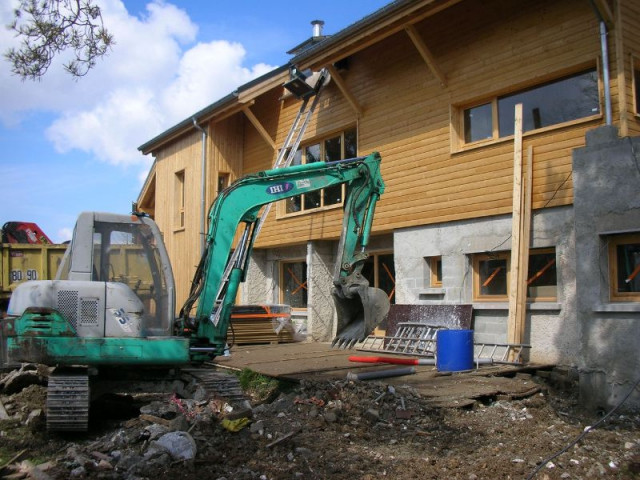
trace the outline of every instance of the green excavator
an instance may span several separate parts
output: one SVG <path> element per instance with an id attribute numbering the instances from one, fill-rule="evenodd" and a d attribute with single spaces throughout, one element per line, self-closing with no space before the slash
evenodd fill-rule
<path id="1" fill-rule="evenodd" d="M 380 170 L 380 156 L 375 153 L 368 156 L 332 162 L 317 162 L 268 170 L 242 178 L 220 193 L 210 211 L 206 247 L 196 271 L 189 296 L 176 319 L 173 273 L 160 231 L 153 220 L 143 214 L 121 215 L 91 212 L 82 213 L 77 220 L 73 236 L 55 280 L 24 282 L 13 292 L 6 317 L 2 321 L 4 360 L 9 363 L 29 362 L 58 367 L 62 373 L 49 377 L 47 423 L 49 430 L 84 430 L 88 428 L 89 384 L 102 368 L 122 373 L 147 367 L 177 367 L 203 363 L 225 352 L 232 309 L 240 282 L 244 281 L 252 249 L 260 227 L 260 210 L 273 202 L 337 185 L 345 185 L 344 216 L 334 275 L 332 292 L 337 314 L 337 333 L 333 344 L 347 349 L 364 338 L 386 317 L 390 302 L 382 290 L 371 287 L 362 274 L 376 203 L 385 189 Z M 64 367 L 76 367 L 71 375 Z"/>

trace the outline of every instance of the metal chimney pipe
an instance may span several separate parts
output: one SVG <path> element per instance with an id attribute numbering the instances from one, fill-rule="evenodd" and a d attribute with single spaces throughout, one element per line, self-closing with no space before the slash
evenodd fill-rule
<path id="1" fill-rule="evenodd" d="M 322 32 L 323 26 L 325 22 L 321 20 L 312 20 L 311 24 L 313 28 L 313 37 L 318 37 L 322 36 Z"/>

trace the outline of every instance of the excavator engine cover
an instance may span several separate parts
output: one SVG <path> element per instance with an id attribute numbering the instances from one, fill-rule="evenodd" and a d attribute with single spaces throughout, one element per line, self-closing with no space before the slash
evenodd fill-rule
<path id="1" fill-rule="evenodd" d="M 361 277 L 359 280 L 347 282 L 333 288 L 332 293 L 338 316 L 336 336 L 331 346 L 346 348 L 351 348 L 357 343 L 362 341 L 385 319 L 390 307 L 389 299 L 386 293 L 378 288 L 370 287 L 367 280 Z"/>

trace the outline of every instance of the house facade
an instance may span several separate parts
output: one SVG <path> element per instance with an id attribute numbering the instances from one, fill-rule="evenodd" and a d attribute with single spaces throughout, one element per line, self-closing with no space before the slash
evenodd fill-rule
<path id="1" fill-rule="evenodd" d="M 570 366 L 579 376 L 584 402 L 598 408 L 612 404 L 633 386 L 640 362 L 636 353 L 640 340 L 640 218 L 635 186 L 640 178 L 640 145 L 636 140 L 640 130 L 640 5 L 629 0 L 538 0 L 397 0 L 332 36 L 317 35 L 294 50 L 289 63 L 245 85 L 142 145 L 140 150 L 156 159 L 138 200 L 139 208 L 154 217 L 164 234 L 176 277 L 178 304 L 185 300 L 201 252 L 208 208 L 219 191 L 243 175 L 272 167 L 302 103 L 283 88 L 293 66 L 301 71 L 328 70 L 331 75 L 306 130 L 295 163 L 341 159 L 380 151 L 386 190 L 376 210 L 367 276 L 398 304 L 473 304 L 476 343 L 525 343 L 529 361 Z M 325 341 L 334 337 L 335 315 L 330 293 L 333 268 L 342 219 L 341 191 L 331 190 L 274 205 L 255 246 L 248 279 L 240 294 L 242 303 L 287 303 L 312 340 Z M 519 331 L 512 328 L 515 268 L 527 272 L 519 282 L 525 307 Z M 524 247 L 515 229 L 516 209 L 529 226 Z M 515 203 L 519 183 L 523 183 L 525 203 Z M 640 404 L 637 392 L 630 401 Z"/>

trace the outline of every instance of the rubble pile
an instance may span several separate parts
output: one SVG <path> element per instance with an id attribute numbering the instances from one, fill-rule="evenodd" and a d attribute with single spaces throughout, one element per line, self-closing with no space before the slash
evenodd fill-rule
<path id="1" fill-rule="evenodd" d="M 138 480 L 159 478 L 236 480 L 253 479 L 394 479 L 453 478 L 465 479 L 526 478 L 539 464 L 568 445 L 584 430 L 586 420 L 568 395 L 556 395 L 543 383 L 540 391 L 526 398 L 514 400 L 485 399 L 471 408 L 436 408 L 412 388 L 397 383 L 305 380 L 267 402 L 249 405 L 209 398 L 185 398 L 172 392 L 130 399 L 137 407 L 135 415 L 128 419 L 102 418 L 85 434 L 55 434 L 44 431 L 45 388 L 35 374 L 34 381 L 17 392 L 0 392 L 4 415 L 0 420 L 0 474 L 3 478 L 74 479 L 92 478 Z M 636 479 L 640 469 L 640 416 L 627 413 L 612 415 L 605 425 L 592 431 L 562 455 L 545 464 L 535 478 L 558 479 L 611 477 Z M 93 408 L 92 416 L 104 416 L 98 407 Z"/>

